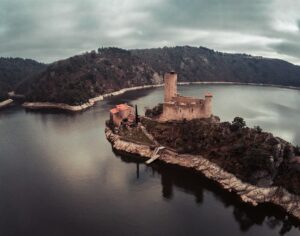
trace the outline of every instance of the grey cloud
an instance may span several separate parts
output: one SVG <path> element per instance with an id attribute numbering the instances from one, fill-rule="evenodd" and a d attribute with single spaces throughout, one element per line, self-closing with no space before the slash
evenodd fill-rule
<path id="1" fill-rule="evenodd" d="M 1 0 L 0 5 L 0 56 L 16 56 L 27 57 L 49 62 L 103 46 L 116 46 L 126 48 L 160 47 L 180 45 L 207 46 L 221 51 L 253 53 L 257 55 L 268 56 L 273 55 L 280 58 L 288 59 L 293 62 L 300 62 L 300 52 L 297 43 L 299 39 L 299 33 L 289 33 L 274 29 L 277 17 L 276 9 L 280 8 L 282 3 L 278 0 L 253 0 L 249 1 L 237 0 L 192 0 L 188 1 L 172 0 L 84 0 L 67 0 L 63 1 L 57 0 Z M 286 16 L 296 8 L 300 8 L 300 4 L 296 4 L 286 11 Z M 283 23 L 285 15 L 278 16 Z M 299 26 L 299 19 L 295 24 Z"/>
<path id="2" fill-rule="evenodd" d="M 290 55 L 297 58 L 300 56 L 300 47 L 299 43 L 293 42 L 285 42 L 277 44 L 276 44 L 273 46 L 276 51 L 282 54 L 286 55 Z"/>
<path id="3" fill-rule="evenodd" d="M 266 22 L 268 17 L 267 14 L 270 1 L 264 0 L 241 1 L 239 0 L 227 0 L 223 1 L 215 0 L 191 0 L 187 2 L 178 0 L 174 1 L 169 0 L 161 10 L 158 15 L 162 22 L 183 27 L 191 28 L 200 27 L 203 29 L 207 29 L 238 30 L 242 30 L 249 31 L 253 29 L 260 30 Z"/>

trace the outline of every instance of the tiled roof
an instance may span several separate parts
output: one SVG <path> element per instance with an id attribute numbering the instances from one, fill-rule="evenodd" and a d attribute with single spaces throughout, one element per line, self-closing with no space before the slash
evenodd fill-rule
<path id="1" fill-rule="evenodd" d="M 130 108 L 127 104 L 120 104 L 115 107 L 119 110 L 126 110 Z"/>
<path id="2" fill-rule="evenodd" d="M 126 110 L 131 108 L 129 105 L 125 104 L 120 104 L 116 105 L 116 107 L 110 110 L 110 113 L 115 114 L 119 112 L 120 111 Z"/>

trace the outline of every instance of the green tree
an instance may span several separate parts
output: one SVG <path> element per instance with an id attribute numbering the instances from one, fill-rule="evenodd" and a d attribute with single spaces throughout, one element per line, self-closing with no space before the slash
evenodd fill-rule
<path id="1" fill-rule="evenodd" d="M 263 132 L 262 131 L 262 128 L 259 126 L 254 126 L 254 129 L 259 133 Z"/>
<path id="2" fill-rule="evenodd" d="M 246 123 L 242 117 L 235 117 L 232 122 L 232 125 L 238 128 L 244 128 L 246 125 Z"/>

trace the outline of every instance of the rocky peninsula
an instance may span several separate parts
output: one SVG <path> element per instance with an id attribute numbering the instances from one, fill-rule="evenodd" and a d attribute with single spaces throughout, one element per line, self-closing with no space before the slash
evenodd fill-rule
<path id="1" fill-rule="evenodd" d="M 239 118 L 232 122 L 216 122 L 217 118 L 188 121 L 162 122 L 146 117 L 142 117 L 139 126 L 130 129 L 122 128 L 116 132 L 109 125 L 105 130 L 105 134 L 115 150 L 126 154 L 137 155 L 148 159 L 154 156 L 158 145 L 165 148 L 159 152 L 159 160 L 171 164 L 192 169 L 204 175 L 208 178 L 218 183 L 221 187 L 237 194 L 241 200 L 254 206 L 264 203 L 270 203 L 278 206 L 300 221 L 300 196 L 299 183 L 300 177 L 299 166 L 299 148 L 293 146 L 289 143 L 266 132 L 261 131 L 259 127 L 253 128 L 245 127 Z"/>
<path id="2" fill-rule="evenodd" d="M 158 159 L 164 162 L 192 169 L 203 174 L 208 178 L 219 183 L 221 187 L 237 194 L 241 200 L 254 206 L 264 203 L 270 203 L 280 207 L 296 219 L 300 220 L 300 148 L 270 133 L 264 131 L 258 126 L 251 128 L 247 127 L 243 118 L 237 117 L 231 122 L 221 122 L 219 118 L 212 113 L 212 101 L 214 96 L 210 93 L 206 93 L 203 99 L 192 97 L 183 96 L 177 93 L 177 74 L 173 71 L 165 74 L 164 97 L 164 102 L 151 109 L 147 109 L 144 116 L 139 116 L 136 109 L 126 104 L 120 104 L 110 110 L 110 118 L 107 122 L 105 132 L 107 138 L 112 144 L 115 150 L 128 154 L 138 155 L 150 159 L 145 163 L 149 164 Z"/>

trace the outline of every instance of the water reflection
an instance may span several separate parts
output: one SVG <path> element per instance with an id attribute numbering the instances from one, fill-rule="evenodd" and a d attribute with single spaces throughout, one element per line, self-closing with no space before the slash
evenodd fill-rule
<path id="1" fill-rule="evenodd" d="M 145 106 L 152 107 L 163 100 L 163 88 L 135 91 L 100 102 L 95 106 L 82 113 L 68 114 L 53 111 L 41 112 L 26 112 L 16 106 L 0 112 L 0 211 L 0 235 L 146 235 L 241 235 L 276 235 L 280 233 L 294 236 L 299 234 L 298 226 L 281 211 L 267 206 L 250 207 L 242 203 L 232 195 L 222 190 L 199 174 L 160 163 L 156 163 L 152 166 L 145 166 L 141 158 L 122 156 L 123 162 L 117 159 L 104 135 L 105 121 L 108 117 L 108 110 L 116 104 L 122 102 L 137 104 L 141 113 Z M 214 112 L 224 120 L 232 120 L 235 115 L 243 116 L 250 126 L 259 125 L 263 128 L 300 145 L 300 107 L 300 91 L 262 88 L 253 86 L 200 86 L 179 86 L 179 92 L 186 95 L 199 96 L 208 90 L 214 93 Z"/>
<path id="2" fill-rule="evenodd" d="M 213 193 L 214 197 L 221 201 L 224 208 L 234 207 L 233 208 L 232 214 L 241 231 L 246 232 L 250 230 L 253 226 L 258 225 L 260 226 L 265 225 L 271 229 L 277 230 L 280 235 L 285 235 L 293 229 L 299 229 L 300 225 L 298 221 L 287 215 L 278 207 L 268 204 L 264 204 L 254 207 L 244 203 L 234 194 L 220 188 L 217 183 L 209 180 L 199 173 L 192 170 L 172 165 L 157 161 L 151 165 L 152 172 L 160 174 L 162 191 L 161 192 L 163 199 L 172 200 L 174 193 L 174 187 L 178 188 L 186 193 L 194 195 L 196 204 L 200 205 L 205 203 L 204 192 L 208 191 Z M 129 156 L 121 153 L 115 152 L 116 156 L 120 158 L 123 162 L 130 163 L 136 163 L 136 175 L 138 180 L 140 174 L 140 166 L 144 164 L 145 159 L 137 156 Z"/>

